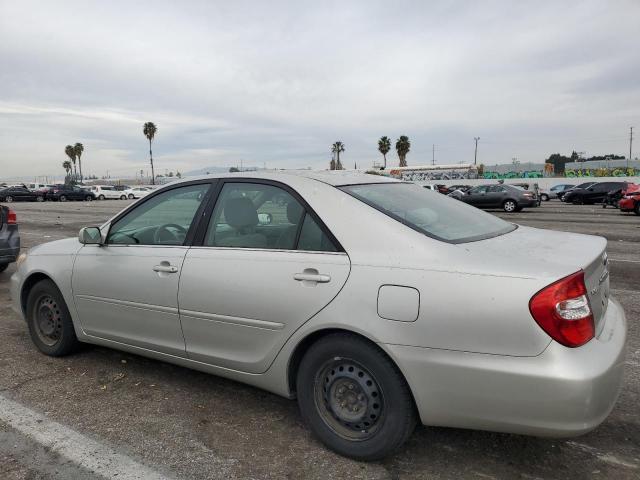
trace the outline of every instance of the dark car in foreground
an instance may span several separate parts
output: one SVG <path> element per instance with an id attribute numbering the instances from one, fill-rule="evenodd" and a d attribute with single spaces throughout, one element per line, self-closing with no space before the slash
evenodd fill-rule
<path id="1" fill-rule="evenodd" d="M 535 193 L 515 186 L 502 184 L 496 185 L 482 185 L 474 187 L 463 193 L 459 191 L 455 191 L 450 195 L 464 202 L 479 208 L 500 208 L 509 213 L 521 211 L 524 207 L 535 207 L 539 204 Z"/>
<path id="2" fill-rule="evenodd" d="M 579 204 L 591 204 L 603 202 L 609 192 L 626 188 L 627 182 L 599 182 L 583 187 L 579 186 L 566 192 L 563 200 L 568 203 Z"/>
<path id="3" fill-rule="evenodd" d="M 5 202 L 10 203 L 16 201 L 44 201 L 44 195 L 37 192 L 33 192 L 24 187 L 19 186 L 15 186 L 11 187 L 4 188 L 0 190 L 0 202 Z"/>
<path id="4" fill-rule="evenodd" d="M 79 200 L 91 201 L 97 199 L 94 193 L 86 189 L 77 186 L 59 185 L 55 185 L 48 190 L 46 194 L 46 200 L 58 201 Z"/>
<path id="5" fill-rule="evenodd" d="M 0 272 L 4 272 L 10 263 L 16 261 L 20 251 L 20 240 L 16 213 L 12 210 L 5 206 L 0 206 Z"/>

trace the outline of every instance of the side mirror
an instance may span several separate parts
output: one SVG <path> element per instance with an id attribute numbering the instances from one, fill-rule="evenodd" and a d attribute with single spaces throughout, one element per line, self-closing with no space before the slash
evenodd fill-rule
<path id="1" fill-rule="evenodd" d="M 260 225 L 268 225 L 272 223 L 272 215 L 269 213 L 259 213 L 258 216 L 258 220 Z"/>
<path id="2" fill-rule="evenodd" d="M 102 245 L 102 233 L 98 227 L 83 227 L 79 232 L 79 242 L 86 245 Z"/>

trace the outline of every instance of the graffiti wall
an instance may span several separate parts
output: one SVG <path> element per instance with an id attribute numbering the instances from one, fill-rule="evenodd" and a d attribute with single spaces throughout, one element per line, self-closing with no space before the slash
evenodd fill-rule
<path id="1" fill-rule="evenodd" d="M 545 175 L 544 170 L 539 170 L 502 172 L 489 171 L 485 171 L 481 177 L 485 179 L 505 179 L 528 178 L 561 177 L 573 178 L 580 177 L 629 177 L 640 176 L 640 169 L 636 168 L 624 168 L 598 168 L 570 169 L 566 170 L 563 175 Z"/>
<path id="2" fill-rule="evenodd" d="M 397 177 L 406 181 L 432 181 L 447 180 L 470 179 L 475 179 L 480 178 L 476 170 L 471 171 L 467 170 L 438 170 L 436 171 L 406 171 L 398 172 Z"/>

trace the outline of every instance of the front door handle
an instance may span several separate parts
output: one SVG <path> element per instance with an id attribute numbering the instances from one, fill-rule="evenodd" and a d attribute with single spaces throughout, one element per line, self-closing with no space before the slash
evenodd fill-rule
<path id="1" fill-rule="evenodd" d="M 297 281 L 319 283 L 326 283 L 330 282 L 331 278 L 329 275 L 322 274 L 316 273 L 312 273 L 306 271 L 302 273 L 296 273 L 293 278 Z"/>
<path id="2" fill-rule="evenodd" d="M 171 273 L 177 273 L 179 269 L 175 266 L 167 265 L 160 264 L 162 265 L 157 265 L 153 267 L 154 272 Z"/>

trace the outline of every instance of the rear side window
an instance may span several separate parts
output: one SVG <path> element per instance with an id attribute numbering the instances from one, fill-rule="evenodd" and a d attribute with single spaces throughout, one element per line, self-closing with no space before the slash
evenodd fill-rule
<path id="1" fill-rule="evenodd" d="M 299 201 L 287 191 L 274 185 L 244 182 L 226 182 L 222 188 L 212 215 L 205 238 L 204 246 L 219 247 L 324 251 L 333 252 L 337 250 L 333 243 Z"/>

